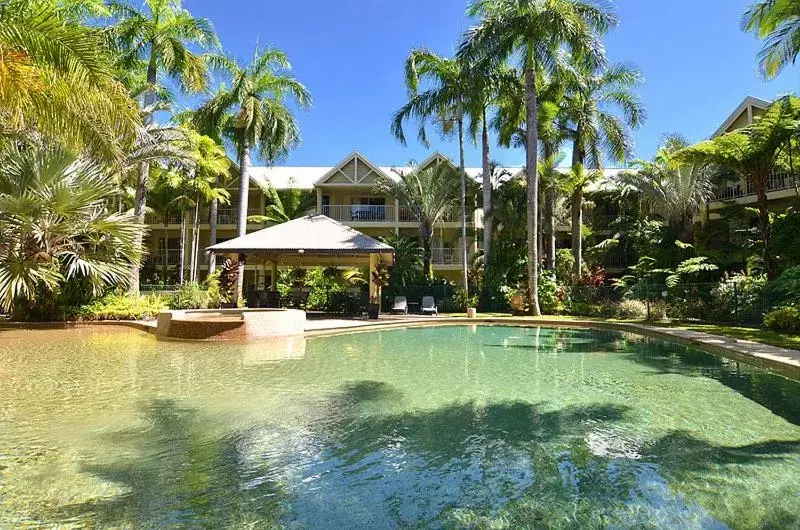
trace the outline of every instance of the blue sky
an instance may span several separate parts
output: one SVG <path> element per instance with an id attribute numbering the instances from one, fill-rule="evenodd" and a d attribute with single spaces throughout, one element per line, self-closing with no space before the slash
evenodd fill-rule
<path id="1" fill-rule="evenodd" d="M 409 145 L 404 147 L 390 136 L 390 115 L 406 101 L 402 64 L 411 48 L 424 45 L 441 54 L 452 55 L 460 35 L 469 25 L 463 0 L 340 0 L 333 2 L 317 0 L 274 1 L 254 0 L 184 0 L 184 6 L 197 16 L 210 17 L 225 48 L 236 57 L 247 62 L 256 43 L 283 48 L 292 63 L 294 75 L 308 87 L 315 101 L 312 109 L 297 113 L 304 142 L 281 163 L 289 165 L 333 165 L 355 149 L 379 165 L 402 164 L 412 159 L 420 161 L 436 148 L 456 160 L 456 142 L 433 139 L 430 150 L 416 142 L 413 125 L 409 129 Z M 651 157 L 664 133 L 679 132 L 694 141 L 710 135 L 747 94 L 772 100 L 777 94 L 799 91 L 800 70 L 792 67 L 770 83 L 759 78 L 755 57 L 761 46 L 755 38 L 739 30 L 739 19 L 751 0 L 616 0 L 615 9 L 622 22 L 605 40 L 610 61 L 636 64 L 647 80 L 639 92 L 648 110 L 648 120 L 635 134 L 637 157 Z M 492 158 L 507 166 L 522 165 L 524 154 L 521 150 L 505 150 L 492 146 Z M 467 144 L 467 165 L 480 166 L 480 148 Z"/>

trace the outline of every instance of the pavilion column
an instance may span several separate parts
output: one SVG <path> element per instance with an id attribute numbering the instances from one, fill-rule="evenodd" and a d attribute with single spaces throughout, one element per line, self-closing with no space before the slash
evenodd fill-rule
<path id="1" fill-rule="evenodd" d="M 273 292 L 277 291 L 277 286 L 278 264 L 276 259 L 271 262 L 271 281 L 270 288 Z"/>
<path id="2" fill-rule="evenodd" d="M 370 302 L 378 297 L 378 288 L 372 280 L 374 272 L 376 271 L 377 265 L 379 258 L 379 254 L 369 254 L 369 271 L 367 279 L 369 286 L 369 290 Z M 380 300 L 377 301 L 380 303 Z"/>

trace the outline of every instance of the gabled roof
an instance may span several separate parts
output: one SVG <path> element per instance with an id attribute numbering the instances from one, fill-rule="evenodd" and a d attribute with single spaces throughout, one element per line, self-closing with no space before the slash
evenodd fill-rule
<path id="1" fill-rule="evenodd" d="M 284 254 L 288 253 L 301 254 L 369 254 L 393 252 L 393 248 L 353 228 L 320 214 L 303 217 L 254 232 L 208 247 L 208 251 L 219 254 Z"/>
<path id="2" fill-rule="evenodd" d="M 748 107 L 753 107 L 761 109 L 766 109 L 772 102 L 752 96 L 747 96 L 728 117 L 713 134 L 712 138 L 722 134 L 738 119 L 740 115 L 748 109 Z"/>
<path id="3" fill-rule="evenodd" d="M 367 173 L 374 173 L 382 175 L 385 177 L 389 176 L 378 167 L 373 164 L 365 157 L 357 151 L 354 151 L 338 164 L 332 168 L 316 181 L 315 185 L 325 183 L 330 178 L 338 173 L 340 173 L 348 178 L 350 177 L 341 170 L 352 161 L 354 161 L 357 169 L 359 162 L 365 165 L 370 171 Z M 352 183 L 356 184 L 360 182 L 363 178 Z"/>

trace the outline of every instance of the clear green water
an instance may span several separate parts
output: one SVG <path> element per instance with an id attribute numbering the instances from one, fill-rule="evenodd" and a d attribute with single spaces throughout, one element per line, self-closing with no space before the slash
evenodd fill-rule
<path id="1" fill-rule="evenodd" d="M 800 524 L 800 383 L 681 345 L 611 332 L 501 327 L 453 327 L 356 334 L 290 342 L 241 345 L 170 343 L 128 330 L 0 331 L 0 526 L 157 527 L 161 526 L 378 528 L 475 526 L 552 528 L 797 528 Z"/>

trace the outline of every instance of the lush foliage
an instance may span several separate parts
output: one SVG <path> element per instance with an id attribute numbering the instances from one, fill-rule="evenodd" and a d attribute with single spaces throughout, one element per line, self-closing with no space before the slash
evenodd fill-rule
<path id="1" fill-rule="evenodd" d="M 129 267 L 139 264 L 140 250 L 136 244 L 136 235 L 143 229 L 130 214 L 111 212 L 107 198 L 115 192 L 113 184 L 98 165 L 58 150 L 11 147 L 0 154 L 0 307 L 9 312 L 16 304 L 25 304 L 44 297 L 54 299 L 67 283 L 74 280 L 85 280 L 83 287 L 97 297 L 110 286 L 126 285 Z"/>
<path id="2" fill-rule="evenodd" d="M 195 282 L 188 282 L 180 286 L 180 288 L 172 294 L 169 303 L 170 308 L 179 310 L 186 309 L 204 309 L 209 307 L 209 294 L 207 289 L 203 289 L 201 285 Z"/>
<path id="3" fill-rule="evenodd" d="M 781 331 L 800 332 L 800 308 L 793 306 L 782 307 L 767 314 L 764 319 L 764 326 L 770 330 Z"/>
<path id="4" fill-rule="evenodd" d="M 80 320 L 151 320 L 156 318 L 159 312 L 165 310 L 168 306 L 163 297 L 154 295 L 136 296 L 116 293 L 104 296 L 86 305 L 81 306 L 70 315 Z"/>

